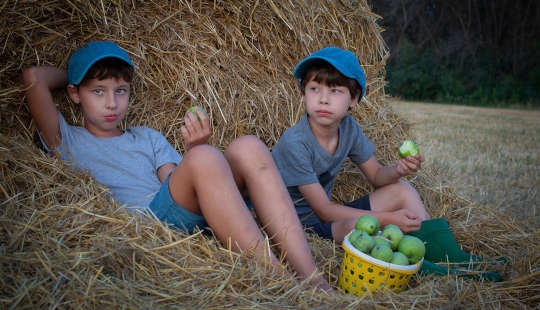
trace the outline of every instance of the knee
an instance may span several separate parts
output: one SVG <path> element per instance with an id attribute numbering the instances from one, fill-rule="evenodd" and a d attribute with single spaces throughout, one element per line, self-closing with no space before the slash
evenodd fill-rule
<path id="1" fill-rule="evenodd" d="M 410 207 L 412 211 L 414 211 L 418 216 L 421 221 L 425 220 L 430 219 L 430 217 L 426 210 L 424 206 L 421 198 L 419 194 L 413 186 L 408 182 L 404 180 L 400 180 L 400 182 L 396 184 L 399 188 L 399 197 L 402 197 L 402 201 L 404 201 L 406 205 Z"/>
<path id="2" fill-rule="evenodd" d="M 271 159 L 271 155 L 267 147 L 258 137 L 251 135 L 247 135 L 236 139 L 230 143 L 228 147 L 225 151 L 225 157 L 230 161 L 239 162 L 243 162 L 256 161 L 262 163 L 264 163 L 266 159 Z"/>
<path id="3" fill-rule="evenodd" d="M 186 153 L 184 155 L 182 160 L 182 164 L 194 169 L 214 169 L 218 165 L 225 162 L 224 156 L 220 151 L 213 147 L 205 144 L 206 145 L 198 145 L 192 148 Z"/>

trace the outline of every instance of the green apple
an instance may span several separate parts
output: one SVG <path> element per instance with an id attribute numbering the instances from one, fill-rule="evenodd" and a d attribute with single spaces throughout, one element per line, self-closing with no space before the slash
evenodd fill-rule
<path id="1" fill-rule="evenodd" d="M 401 231 L 399 227 L 393 224 L 388 224 L 383 228 L 381 236 L 385 238 L 390 241 L 391 245 L 390 246 L 394 252 L 396 250 L 403 236 L 403 232 Z"/>
<path id="2" fill-rule="evenodd" d="M 360 230 L 356 230 L 354 231 L 358 231 L 360 235 L 356 237 L 356 238 L 352 240 L 349 238 L 350 241 L 354 247 L 360 251 L 365 253 L 369 253 L 374 246 L 375 242 L 371 236 L 364 231 Z"/>
<path id="3" fill-rule="evenodd" d="M 379 230 L 380 224 L 377 218 L 371 215 L 362 215 L 357 221 L 355 225 L 355 229 L 364 231 L 370 235 L 376 234 Z"/>
<path id="4" fill-rule="evenodd" d="M 188 107 L 188 111 L 192 112 L 197 118 L 200 123 L 201 120 L 199 116 L 196 111 L 196 109 L 197 109 L 202 112 L 206 115 L 207 114 L 205 110 L 205 109 L 198 105 L 194 106 L 193 106 L 189 108 Z"/>
<path id="5" fill-rule="evenodd" d="M 419 149 L 417 145 L 411 140 L 405 140 L 398 150 L 399 155 L 404 158 L 409 157 L 407 156 L 416 157 L 419 153 Z"/>
<path id="6" fill-rule="evenodd" d="M 351 243 L 356 242 L 357 239 L 361 237 L 362 233 L 362 231 L 354 229 L 348 236 L 349 240 Z"/>
<path id="7" fill-rule="evenodd" d="M 374 246 L 370 253 L 371 256 L 375 258 L 386 262 L 390 262 L 392 258 L 393 254 L 392 250 L 389 246 L 382 244 L 381 244 Z"/>
<path id="8" fill-rule="evenodd" d="M 402 253 L 398 251 L 394 252 L 391 260 L 390 263 L 398 265 L 409 265 L 409 262 L 407 257 Z"/>
<path id="9" fill-rule="evenodd" d="M 418 238 L 414 236 L 409 235 L 405 235 L 402 239 L 398 246 L 398 251 L 404 254 L 408 259 L 410 264 L 415 264 L 422 259 L 425 254 L 426 249 L 424 243 Z"/>
<path id="10" fill-rule="evenodd" d="M 375 245 L 382 244 L 386 245 L 390 247 L 391 247 L 391 241 L 381 235 L 378 235 L 374 237 L 373 238 L 375 242 Z"/>

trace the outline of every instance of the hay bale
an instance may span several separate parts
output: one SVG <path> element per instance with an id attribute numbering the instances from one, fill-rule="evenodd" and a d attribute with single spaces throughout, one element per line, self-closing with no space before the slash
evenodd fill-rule
<path id="1" fill-rule="evenodd" d="M 274 273 L 250 259 L 249 253 L 234 254 L 213 238 L 198 234 L 191 236 L 165 227 L 157 221 L 143 220 L 126 212 L 106 195 L 107 190 L 90 177 L 70 171 L 58 158 L 45 156 L 34 144 L 35 130 L 26 108 L 20 76 L 24 67 L 37 64 L 66 67 L 69 55 L 89 40 L 113 40 L 127 50 L 136 66 L 130 111 L 123 126 L 145 125 L 160 130 L 179 151 L 183 151 L 180 116 L 193 104 L 200 104 L 209 112 L 214 132 L 211 143 L 222 149 L 236 136 L 255 133 L 271 148 L 284 130 L 295 123 L 303 113 L 300 94 L 291 74 L 294 65 L 311 52 L 330 45 L 350 49 L 359 56 L 367 77 L 367 97 L 352 113 L 378 148 L 376 154 L 384 164 L 396 160 L 395 149 L 401 140 L 410 135 L 406 122 L 398 117 L 384 101 L 384 70 L 387 53 L 375 15 L 365 1 L 197 1 L 136 2 L 132 1 L 69 2 L 52 0 L 45 2 L 4 1 L 0 6 L 1 55 L 0 60 L 0 193 L 0 304 L 2 308 L 232 308 L 338 308 L 368 306 L 376 302 L 381 309 L 400 307 L 527 308 L 539 303 L 539 232 L 533 228 L 525 228 L 493 211 L 457 197 L 441 178 L 427 169 L 412 180 L 420 192 L 432 214 L 449 218 L 459 238 L 468 250 L 487 255 L 506 255 L 515 259 L 504 283 L 478 283 L 449 278 L 414 278 L 410 289 L 398 295 L 390 293 L 360 299 L 350 295 L 327 296 L 305 288 L 304 283 Z M 309 241 L 320 269 L 332 284 L 336 283 L 343 251 L 330 242 L 309 235 Z M 371 190 L 354 167 L 347 165 L 337 183 L 334 198 L 341 201 L 359 196 Z M 78 110 L 60 90 L 55 96 L 68 122 L 76 124 L 82 119 Z"/>

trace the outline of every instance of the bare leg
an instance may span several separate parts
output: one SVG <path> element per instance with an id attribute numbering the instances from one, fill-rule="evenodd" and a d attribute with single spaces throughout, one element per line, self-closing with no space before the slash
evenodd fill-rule
<path id="1" fill-rule="evenodd" d="M 267 258 L 274 264 L 280 265 L 278 259 L 270 253 L 270 249 L 266 246 L 264 237 L 238 190 L 228 163 L 222 154 L 216 149 L 207 145 L 201 145 L 193 148 L 185 154 L 183 159 L 170 176 L 169 181 L 169 187 L 173 201 L 195 214 L 202 214 L 219 239 L 225 244 L 231 244 L 231 248 L 236 251 L 246 250 L 253 248 L 257 256 Z"/>
<path id="2" fill-rule="evenodd" d="M 370 202 L 372 211 L 394 211 L 404 209 L 411 211 L 422 221 L 430 219 L 430 216 L 427 212 L 419 195 L 409 182 L 400 179 L 400 182 L 382 187 L 374 191 L 370 196 Z"/>
<path id="3" fill-rule="evenodd" d="M 229 162 L 237 184 L 241 190 L 246 189 L 253 204 L 256 214 L 267 233 L 279 247 L 289 263 L 303 280 L 316 272 L 316 266 L 307 242 L 303 228 L 294 209 L 294 206 L 268 148 L 256 136 L 244 136 L 232 142 L 225 152 L 225 157 Z M 328 283 L 320 277 L 314 281 L 323 288 L 329 288 Z"/>
<path id="4" fill-rule="evenodd" d="M 390 212 L 405 209 L 416 215 L 420 221 L 420 222 L 431 218 L 425 209 L 421 199 L 419 195 L 413 187 L 408 182 L 400 180 L 400 182 L 382 187 L 374 191 L 370 196 L 370 200 L 371 210 L 375 212 Z M 334 239 L 338 244 L 342 243 L 344 238 L 355 226 L 357 218 L 352 218 L 333 222 L 332 225 L 332 232 Z"/>

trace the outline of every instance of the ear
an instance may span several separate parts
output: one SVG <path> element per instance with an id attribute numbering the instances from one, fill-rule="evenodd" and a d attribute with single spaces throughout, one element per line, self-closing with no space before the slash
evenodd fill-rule
<path id="1" fill-rule="evenodd" d="M 80 102 L 80 97 L 78 91 L 78 87 L 74 85 L 70 84 L 68 84 L 67 87 L 67 91 L 69 96 L 74 103 L 79 104 Z"/>
<path id="2" fill-rule="evenodd" d="M 354 98 L 353 97 L 349 106 L 349 110 L 353 108 L 358 104 L 360 96 L 360 94 L 357 94 Z"/>

